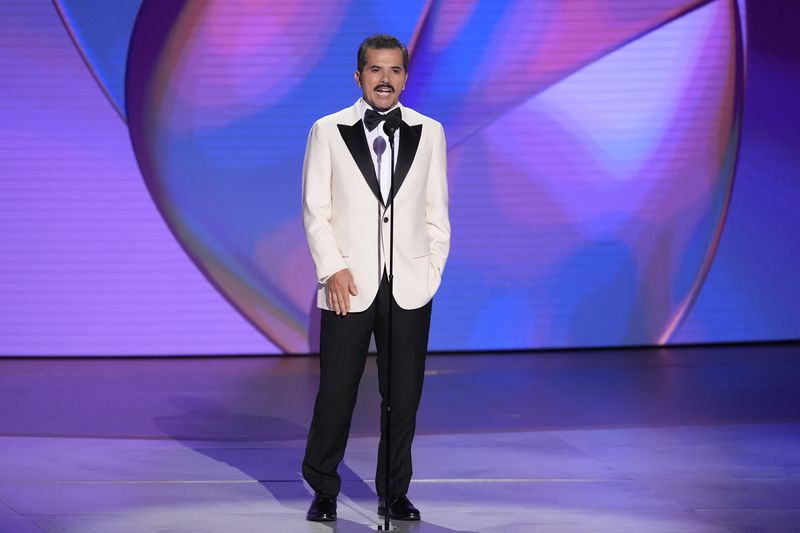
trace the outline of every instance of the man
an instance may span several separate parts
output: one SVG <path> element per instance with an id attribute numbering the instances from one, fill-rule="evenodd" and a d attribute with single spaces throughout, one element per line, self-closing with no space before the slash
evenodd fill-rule
<path id="1" fill-rule="evenodd" d="M 388 513 L 395 520 L 420 520 L 420 514 L 406 496 L 412 474 L 411 448 L 422 387 L 430 321 L 431 300 L 440 283 L 450 243 L 445 138 L 441 124 L 399 103 L 399 96 L 407 81 L 408 53 L 402 43 L 392 36 L 376 35 L 363 40 L 358 51 L 355 81 L 364 94 L 353 106 L 318 120 L 310 130 L 303 170 L 303 222 L 318 281 L 317 305 L 321 308 L 320 347 L 320 382 L 303 465 L 303 476 L 316 493 L 306 518 L 315 521 L 336 520 L 336 498 L 342 484 L 336 470 L 344 455 L 360 378 L 364 369 L 371 334 L 375 336 L 381 397 L 386 401 L 387 313 L 392 304 L 392 378 L 391 389 L 390 494 L 384 495 L 384 434 L 379 445 L 376 484 L 379 499 L 378 514 Z M 394 225 L 393 300 L 389 293 L 390 205 L 398 218 Z M 383 125 L 397 128 L 393 135 L 396 156 L 394 196 L 391 190 L 391 143 Z M 386 423 L 382 408 L 382 430 Z"/>

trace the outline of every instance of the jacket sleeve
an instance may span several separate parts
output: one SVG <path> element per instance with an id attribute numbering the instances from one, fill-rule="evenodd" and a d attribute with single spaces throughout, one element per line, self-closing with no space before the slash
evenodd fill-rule
<path id="1" fill-rule="evenodd" d="M 323 283 L 333 274 L 347 267 L 334 238 L 332 222 L 332 169 L 330 145 L 320 124 L 316 122 L 312 127 L 308 138 L 303 166 L 302 185 L 302 215 L 305 234 L 314 264 L 318 283 Z"/>
<path id="2" fill-rule="evenodd" d="M 430 252 L 432 265 L 437 269 L 438 273 L 442 274 L 449 253 L 451 232 L 448 208 L 448 194 L 446 148 L 446 140 L 442 126 L 438 124 L 437 138 L 434 143 L 429 172 L 426 195 L 427 200 L 426 209 L 426 225 L 431 244 Z"/>

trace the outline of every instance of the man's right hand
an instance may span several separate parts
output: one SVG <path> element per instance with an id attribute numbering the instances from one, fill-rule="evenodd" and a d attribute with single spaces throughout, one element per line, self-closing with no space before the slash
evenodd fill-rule
<path id="1" fill-rule="evenodd" d="M 345 268 L 335 273 L 327 280 L 326 285 L 328 300 L 337 315 L 346 315 L 350 309 L 350 295 L 356 296 L 358 293 L 350 270 Z"/>

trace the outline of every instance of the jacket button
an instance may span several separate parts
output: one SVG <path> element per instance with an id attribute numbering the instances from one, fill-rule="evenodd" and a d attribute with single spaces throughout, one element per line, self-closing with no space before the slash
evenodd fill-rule
<path id="1" fill-rule="evenodd" d="M 389 222 L 389 218 L 388 217 L 384 217 L 383 221 L 384 223 L 388 223 Z"/>

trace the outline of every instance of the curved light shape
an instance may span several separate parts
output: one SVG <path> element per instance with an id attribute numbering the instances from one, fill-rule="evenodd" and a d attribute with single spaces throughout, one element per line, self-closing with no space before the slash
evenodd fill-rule
<path id="1" fill-rule="evenodd" d="M 658 343 L 666 341 L 699 289 L 720 232 L 731 187 L 738 135 L 742 45 L 735 0 L 641 2 L 622 11 L 610 0 L 586 0 L 582 2 L 438 2 L 414 5 L 393 23 L 400 37 L 413 43 L 411 68 L 404 103 L 442 120 L 448 133 L 453 227 L 452 253 L 434 315 L 431 349 L 482 349 Z M 316 118 L 350 104 L 358 96 L 349 78 L 365 12 L 350 5 L 219 2 L 143 2 L 132 37 L 127 74 L 126 101 L 132 140 L 143 176 L 163 216 L 195 262 L 230 301 L 274 342 L 290 353 L 312 350 L 313 274 L 299 219 L 300 169 L 307 130 Z"/>
<path id="2" fill-rule="evenodd" d="M 136 18 L 142 0 L 115 0 L 111 2 L 88 2 L 76 0 L 52 0 L 64 25 L 93 75 L 113 106 L 121 116 L 125 119 L 124 85 L 129 43 Z"/>
<path id="3" fill-rule="evenodd" d="M 504 68 L 511 70 L 520 51 L 496 56 L 500 66 L 480 63 L 461 75 L 473 84 L 458 103 L 488 123 L 478 128 L 458 113 L 455 146 L 449 150 L 454 237 L 452 254 L 438 312 L 460 328 L 435 328 L 440 344 L 481 348 L 517 348 L 525 346 L 584 346 L 666 343 L 698 292 L 718 242 L 732 186 L 738 142 L 742 61 L 735 2 L 717 1 L 700 6 L 623 45 L 610 45 L 613 52 L 568 73 L 575 50 L 594 44 L 592 39 L 568 47 L 562 63 L 558 53 L 547 58 L 557 84 L 538 84 L 535 75 L 528 82 L 536 87 L 533 97 L 517 102 L 524 89 L 516 76 L 488 74 Z M 465 49 L 458 41 L 443 47 L 439 57 L 424 56 L 420 61 L 464 62 L 447 56 Z M 424 101 L 435 100 L 433 85 L 416 89 Z M 469 287 L 469 298 L 458 297 L 463 287 Z M 496 91 L 495 105 L 488 103 Z"/>

